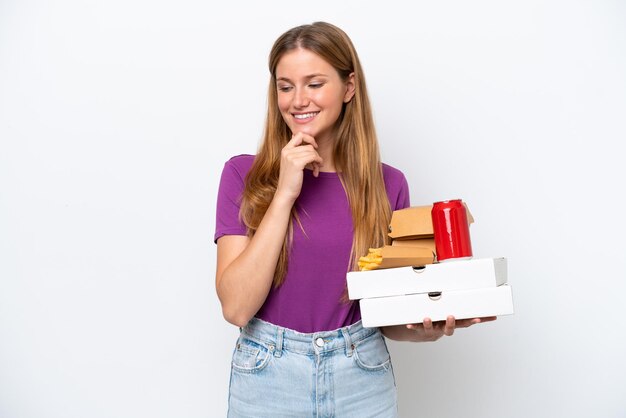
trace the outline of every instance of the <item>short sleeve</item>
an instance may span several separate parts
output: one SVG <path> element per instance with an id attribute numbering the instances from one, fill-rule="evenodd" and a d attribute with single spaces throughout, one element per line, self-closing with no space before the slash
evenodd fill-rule
<path id="1" fill-rule="evenodd" d="M 383 174 L 385 185 L 389 200 L 390 205 L 393 211 L 410 207 L 410 193 L 408 183 L 405 176 L 400 170 L 383 163 Z"/>
<path id="2" fill-rule="evenodd" d="M 239 212 L 241 203 L 242 193 L 244 189 L 244 180 L 245 176 L 237 166 L 232 158 L 225 164 L 222 172 L 218 191 L 216 213 L 216 225 L 214 239 L 215 244 L 219 238 L 225 235 L 246 235 L 247 230 L 245 224 L 239 219 Z"/>
<path id="3" fill-rule="evenodd" d="M 401 180 L 400 188 L 398 194 L 394 210 L 398 210 L 410 207 L 410 193 L 408 183 L 404 175 L 402 175 Z"/>

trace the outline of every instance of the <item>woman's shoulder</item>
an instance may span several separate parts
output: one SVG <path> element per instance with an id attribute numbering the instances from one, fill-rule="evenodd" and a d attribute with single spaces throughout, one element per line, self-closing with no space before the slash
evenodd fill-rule
<path id="1" fill-rule="evenodd" d="M 382 163 L 383 176 L 385 183 L 394 184 L 401 183 L 405 181 L 405 177 L 404 173 L 400 170 L 392 166 L 385 163 Z"/>
<path id="2" fill-rule="evenodd" d="M 401 209 L 410 206 L 410 195 L 408 183 L 403 172 L 398 169 L 383 163 L 382 167 L 385 186 L 388 196 L 390 202 L 393 210 Z"/>
<path id="3" fill-rule="evenodd" d="M 227 160 L 226 164 L 241 167 L 246 167 L 246 166 L 250 167 L 254 161 L 255 157 L 255 155 L 247 154 L 240 154 L 233 156 Z"/>
<path id="4" fill-rule="evenodd" d="M 232 157 L 226 161 L 225 165 L 225 169 L 231 170 L 236 172 L 243 178 L 247 174 L 251 167 L 254 161 L 255 157 L 254 155 L 246 154 L 239 154 Z"/>

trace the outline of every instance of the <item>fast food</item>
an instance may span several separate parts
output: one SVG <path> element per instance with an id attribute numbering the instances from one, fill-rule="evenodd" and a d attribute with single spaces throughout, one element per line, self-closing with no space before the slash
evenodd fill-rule
<path id="1" fill-rule="evenodd" d="M 383 257 L 382 256 L 382 247 L 380 248 L 369 248 L 367 255 L 359 258 L 358 262 L 358 266 L 360 271 L 364 271 L 373 270 L 378 268 L 382 262 Z"/>

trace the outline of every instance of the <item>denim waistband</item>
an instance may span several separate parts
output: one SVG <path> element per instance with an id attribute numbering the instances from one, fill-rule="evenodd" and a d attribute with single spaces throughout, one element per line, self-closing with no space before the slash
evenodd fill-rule
<path id="1" fill-rule="evenodd" d="M 363 328 L 361 321 L 351 325 L 334 330 L 311 333 L 301 333 L 297 331 L 277 326 L 257 318 L 252 318 L 246 326 L 241 329 L 242 334 L 260 343 L 266 344 L 273 351 L 275 356 L 280 357 L 283 350 L 310 355 L 329 353 L 339 350 L 345 350 L 346 355 L 351 356 L 355 345 L 367 338 L 380 333 L 379 328 Z"/>

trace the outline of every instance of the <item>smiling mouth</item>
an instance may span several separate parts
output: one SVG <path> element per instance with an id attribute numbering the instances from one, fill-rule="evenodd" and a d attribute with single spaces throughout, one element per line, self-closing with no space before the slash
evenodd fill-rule
<path id="1" fill-rule="evenodd" d="M 312 112 L 301 114 L 293 114 L 293 117 L 298 120 L 303 120 L 312 118 L 318 114 L 319 112 L 319 111 L 317 112 Z"/>

